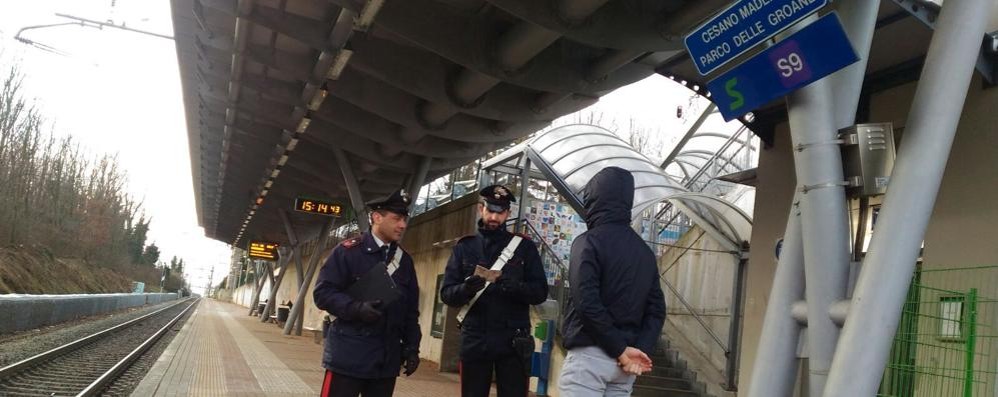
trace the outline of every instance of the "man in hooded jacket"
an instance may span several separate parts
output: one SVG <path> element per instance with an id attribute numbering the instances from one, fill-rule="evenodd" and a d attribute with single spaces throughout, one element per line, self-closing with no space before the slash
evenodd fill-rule
<path id="1" fill-rule="evenodd" d="M 630 172 L 616 167 L 608 167 L 596 174 L 583 190 L 588 230 L 576 238 L 572 244 L 569 274 L 570 296 L 563 328 L 564 346 L 568 351 L 561 373 L 559 389 L 563 396 L 630 396 L 636 376 L 651 370 L 651 361 L 646 353 L 654 349 L 665 320 L 665 304 L 654 253 L 630 226 L 635 181 Z"/>

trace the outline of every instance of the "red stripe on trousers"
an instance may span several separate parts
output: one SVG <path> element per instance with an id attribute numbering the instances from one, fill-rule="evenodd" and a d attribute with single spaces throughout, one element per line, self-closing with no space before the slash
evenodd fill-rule
<path id="1" fill-rule="evenodd" d="M 330 391 L 331 382 L 333 378 L 333 374 L 330 370 L 326 370 L 325 377 L 324 376 L 323 386 L 321 390 L 320 397 L 325 397 L 329 395 Z"/>

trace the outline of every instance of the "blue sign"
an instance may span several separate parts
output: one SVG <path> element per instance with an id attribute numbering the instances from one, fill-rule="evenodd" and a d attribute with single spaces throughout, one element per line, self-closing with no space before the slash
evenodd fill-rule
<path id="1" fill-rule="evenodd" d="M 830 13 L 709 82 L 707 88 L 726 121 L 730 121 L 763 105 L 822 78 L 857 61 L 857 57 L 836 13 Z"/>
<path id="2" fill-rule="evenodd" d="M 706 75 L 790 26 L 827 5 L 828 0 L 739 0 L 685 36 L 685 44 L 694 63 L 701 75 Z"/>

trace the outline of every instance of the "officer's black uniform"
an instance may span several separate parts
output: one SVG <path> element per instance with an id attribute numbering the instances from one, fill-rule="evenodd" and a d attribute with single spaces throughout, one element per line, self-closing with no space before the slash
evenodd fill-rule
<path id="1" fill-rule="evenodd" d="M 398 249 L 403 249 L 394 243 L 379 247 L 371 232 L 344 241 L 333 250 L 320 272 L 313 295 L 316 306 L 336 317 L 328 331 L 324 347 L 323 366 L 327 369 L 321 395 L 326 396 L 391 396 L 402 365 L 409 376 L 419 364 L 418 350 L 421 334 L 418 322 L 418 284 L 411 256 L 403 251 L 400 265 L 391 278 L 402 293 L 402 297 L 386 305 L 376 302 L 357 302 L 344 292 L 358 279 L 377 264 L 390 262 Z M 399 191 L 386 199 L 367 204 L 373 210 L 382 209 L 408 216 L 408 200 Z"/>
<path id="2" fill-rule="evenodd" d="M 460 370 L 462 397 L 483 397 L 488 396 L 494 368 L 499 397 L 526 396 L 529 383 L 528 362 L 514 347 L 514 336 L 520 336 L 520 341 L 528 340 L 528 354 L 533 348 L 530 332 L 529 306 L 545 302 L 548 292 L 548 285 L 538 251 L 534 243 L 525 237 L 518 245 L 511 260 L 504 266 L 500 279 L 487 287 L 469 312 L 461 325 L 462 339 Z M 454 248 L 446 267 L 441 297 L 446 304 L 458 308 L 467 305 L 484 283 L 484 279 L 473 275 L 477 264 L 490 269 L 514 235 L 503 227 L 488 231 L 479 220 L 479 233 L 461 239 Z M 495 185 L 480 191 L 490 212 L 501 212 L 507 210 L 514 199 L 506 188 Z"/>

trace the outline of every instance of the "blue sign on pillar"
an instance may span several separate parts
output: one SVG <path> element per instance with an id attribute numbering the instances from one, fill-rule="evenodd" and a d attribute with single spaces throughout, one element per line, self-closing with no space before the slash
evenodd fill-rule
<path id="1" fill-rule="evenodd" d="M 857 56 L 836 14 L 831 13 L 749 59 L 708 83 L 708 89 L 725 120 L 729 121 L 747 113 L 771 101 L 824 77 L 857 61 Z"/>
<path id="2" fill-rule="evenodd" d="M 702 75 L 706 75 L 754 47 L 827 5 L 828 0 L 738 0 L 696 28 L 685 37 L 684 42 L 697 69 Z"/>

